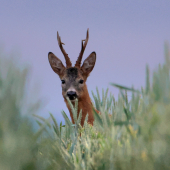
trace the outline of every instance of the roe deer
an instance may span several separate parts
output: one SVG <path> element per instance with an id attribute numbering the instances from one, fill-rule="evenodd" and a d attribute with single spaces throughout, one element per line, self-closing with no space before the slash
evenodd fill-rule
<path id="1" fill-rule="evenodd" d="M 94 118 L 93 113 L 93 107 L 87 88 L 86 82 L 87 78 L 92 70 L 93 70 L 96 60 L 96 54 L 97 53 L 93 52 L 87 57 L 83 63 L 82 67 L 81 65 L 81 61 L 89 38 L 89 30 L 87 30 L 86 40 L 82 40 L 82 44 L 81 51 L 74 67 L 72 67 L 72 64 L 68 55 L 65 51 L 63 47 L 63 44 L 59 35 L 57 31 L 57 38 L 59 46 L 65 58 L 66 64 L 66 68 L 63 64 L 60 59 L 55 56 L 52 52 L 49 52 L 48 55 L 49 62 L 54 72 L 58 74 L 61 80 L 62 90 L 62 94 L 64 98 L 64 100 L 69 110 L 73 125 L 74 123 L 73 114 L 66 98 L 68 97 L 74 106 L 76 97 L 78 100 L 78 114 L 82 108 L 82 113 L 81 126 L 85 125 L 84 124 L 85 118 L 88 113 L 88 123 L 92 125 L 93 125 Z"/>

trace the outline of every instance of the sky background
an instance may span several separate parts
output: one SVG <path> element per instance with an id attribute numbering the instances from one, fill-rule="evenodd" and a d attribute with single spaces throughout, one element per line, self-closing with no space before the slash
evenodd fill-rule
<path id="1" fill-rule="evenodd" d="M 48 51 L 52 52 L 65 63 L 64 58 L 58 46 L 56 35 L 58 30 L 62 40 L 65 44 L 64 47 L 74 65 L 81 49 L 81 40 L 85 39 L 87 28 L 89 28 L 89 41 L 84 54 L 83 60 L 94 50 L 97 54 L 97 59 L 96 64 L 87 82 L 88 89 L 91 96 L 91 90 L 95 91 L 97 85 L 100 91 L 108 87 L 117 99 L 118 94 L 118 90 L 108 84 L 111 82 L 131 87 L 132 85 L 137 89 L 145 85 L 145 68 L 147 63 L 151 70 L 155 69 L 159 63 L 163 63 L 164 59 L 164 41 L 170 41 L 170 0 L 109 0 L 105 1 L 97 0 L 89 0 L 85 1 L 79 0 L 54 0 L 48 1 L 42 0 L 16 1 L 8 0 L 0 0 L 0 44 L 4 46 L 6 52 L 9 53 L 12 51 L 21 56 L 18 60 L 31 66 L 30 84 L 36 84 L 36 90 L 39 91 L 41 97 L 46 100 L 46 104 L 39 114 L 44 117 L 48 117 L 51 111 L 58 121 L 63 120 L 61 113 L 62 108 L 69 115 L 62 96 L 61 83 L 59 77 L 52 70 L 48 61 Z M 30 94 L 29 89 L 26 93 Z"/>

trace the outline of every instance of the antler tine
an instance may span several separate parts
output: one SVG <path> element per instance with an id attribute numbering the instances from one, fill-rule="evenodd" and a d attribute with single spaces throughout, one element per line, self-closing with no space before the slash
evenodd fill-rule
<path id="1" fill-rule="evenodd" d="M 83 55 L 84 52 L 87 44 L 88 43 L 89 35 L 89 29 L 87 29 L 86 39 L 84 40 L 83 39 L 82 42 L 82 47 L 78 58 L 76 62 L 75 66 L 80 67 L 81 66 L 81 62 Z M 84 44 L 83 41 L 84 41 L 85 41 Z"/>
<path id="2" fill-rule="evenodd" d="M 62 45 L 66 45 L 65 44 L 61 42 L 61 36 L 60 38 L 59 34 L 57 30 L 57 37 L 59 48 L 60 46 L 61 52 L 62 52 L 64 56 L 66 61 L 66 65 L 67 67 L 71 67 L 72 65 L 72 64 L 69 57 L 68 56 L 68 55 L 65 51 Z"/>

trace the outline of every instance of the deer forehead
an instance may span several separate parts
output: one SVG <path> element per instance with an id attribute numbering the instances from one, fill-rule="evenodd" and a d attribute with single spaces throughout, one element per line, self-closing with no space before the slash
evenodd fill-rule
<path id="1" fill-rule="evenodd" d="M 81 74 L 81 72 L 78 68 L 72 67 L 67 69 L 66 70 L 65 75 L 66 79 L 67 79 L 72 82 L 73 81 L 75 81 L 77 79 L 83 78 Z"/>
<path id="2" fill-rule="evenodd" d="M 78 69 L 76 68 L 71 68 L 73 67 L 69 68 L 66 70 L 67 77 L 70 78 L 76 79 L 78 76 Z"/>

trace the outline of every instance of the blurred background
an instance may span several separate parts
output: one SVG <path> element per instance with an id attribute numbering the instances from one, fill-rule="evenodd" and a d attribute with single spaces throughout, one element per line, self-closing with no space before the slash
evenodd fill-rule
<path id="1" fill-rule="evenodd" d="M 170 0 L 149 0 L 129 1 L 125 0 L 91 1 L 80 1 L 76 0 L 72 1 L 66 0 L 59 1 L 54 0 L 48 1 L 42 0 L 32 1 L 34 0 L 26 1 L 4 1 L 0 0 L 0 46 L 8 53 L 14 53 L 21 66 L 25 63 L 31 67 L 31 73 L 29 79 L 29 86 L 34 86 L 34 92 L 39 93 L 46 102 L 43 108 L 39 113 L 42 117 L 49 117 L 49 112 L 53 113 L 58 122 L 63 120 L 61 113 L 62 108 L 69 115 L 62 96 L 61 83 L 59 77 L 52 70 L 49 64 L 47 56 L 49 51 L 52 52 L 65 63 L 64 58 L 58 46 L 57 39 L 57 32 L 58 30 L 62 40 L 65 44 L 64 47 L 74 65 L 81 49 L 81 40 L 85 39 L 87 28 L 89 28 L 89 41 L 84 54 L 83 60 L 94 50 L 97 54 L 97 61 L 93 71 L 87 81 L 87 85 L 91 96 L 92 89 L 94 92 L 97 85 L 101 93 L 102 88 L 109 88 L 117 99 L 118 89 L 109 86 L 110 82 L 131 87 L 132 85 L 137 89 L 145 85 L 145 68 L 147 63 L 152 71 L 158 63 L 163 63 L 164 59 L 164 41 L 170 41 Z M 28 96 L 31 88 L 27 88 L 27 92 Z"/>

